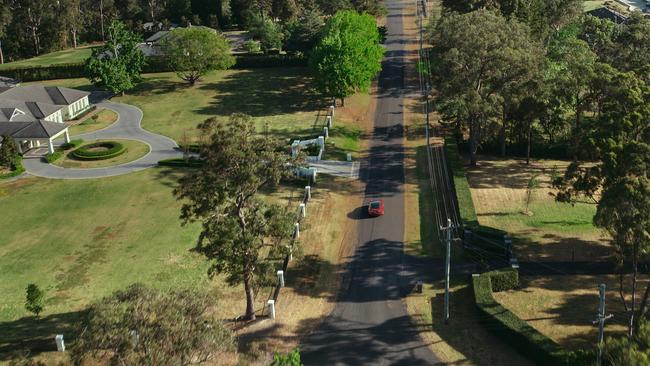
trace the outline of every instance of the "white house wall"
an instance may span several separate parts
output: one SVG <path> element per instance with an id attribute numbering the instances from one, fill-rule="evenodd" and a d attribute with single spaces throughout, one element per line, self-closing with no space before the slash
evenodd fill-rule
<path id="1" fill-rule="evenodd" d="M 74 119 L 79 115 L 89 108 L 90 105 L 89 102 L 88 96 L 86 96 L 71 104 L 67 107 L 66 119 L 69 120 Z"/>
<path id="2" fill-rule="evenodd" d="M 63 118 L 62 111 L 60 110 L 44 118 L 44 120 L 52 122 L 56 122 L 61 123 L 63 122 Z"/>

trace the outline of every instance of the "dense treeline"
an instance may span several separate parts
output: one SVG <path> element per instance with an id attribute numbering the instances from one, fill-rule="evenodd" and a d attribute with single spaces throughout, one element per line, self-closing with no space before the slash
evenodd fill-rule
<path id="1" fill-rule="evenodd" d="M 506 155 L 523 146 L 528 164 L 531 152 L 544 154 L 553 151 L 556 156 L 573 161 L 563 175 L 554 178 L 557 200 L 562 202 L 591 201 L 598 206 L 592 223 L 608 232 L 612 240 L 612 256 L 621 270 L 618 292 L 628 316 L 628 335 L 631 341 L 620 346 L 628 358 L 625 364 L 646 364 L 650 348 L 637 337 L 645 339 L 643 322 L 650 300 L 650 285 L 640 286 L 639 264 L 647 260 L 650 247 L 650 103 L 650 18 L 636 11 L 622 24 L 580 14 L 581 0 L 450 0 L 440 18 L 433 21 L 428 32 L 431 49 L 431 72 L 435 89 L 434 102 L 446 125 L 462 140 L 467 140 L 471 166 L 477 165 L 477 153 L 481 148 Z M 622 270 L 626 266 L 632 269 L 630 274 Z"/>
<path id="2" fill-rule="evenodd" d="M 0 62 L 16 60 L 87 43 L 105 40 L 107 26 L 115 20 L 120 20 L 132 31 L 146 36 L 160 29 L 167 29 L 173 24 L 184 26 L 189 24 L 204 25 L 221 30 L 234 28 L 248 29 L 260 23 L 260 19 L 290 29 L 298 28 L 301 20 L 307 20 L 306 24 L 313 24 L 314 15 L 332 15 L 338 11 L 348 9 L 377 14 L 383 11 L 377 0 L 178 0 L 0 0 Z M 279 34 L 279 40 L 291 38 L 292 34 Z M 313 46 L 314 41 L 305 40 Z"/>

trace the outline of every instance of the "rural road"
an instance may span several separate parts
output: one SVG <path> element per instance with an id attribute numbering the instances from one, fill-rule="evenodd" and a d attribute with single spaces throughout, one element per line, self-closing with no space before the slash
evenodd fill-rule
<path id="1" fill-rule="evenodd" d="M 359 240 L 356 253 L 346 273 L 334 310 L 316 330 L 306 337 L 300 347 L 302 361 L 307 365 L 431 365 L 440 362 L 420 337 L 416 327 L 410 320 L 402 298 L 412 289 L 415 277 L 403 253 L 404 223 L 404 156 L 403 99 L 410 92 L 405 89 L 404 69 L 407 53 L 404 46 L 415 40 L 405 34 L 403 14 L 414 9 L 412 1 L 389 0 L 385 2 L 388 11 L 387 22 L 388 35 L 385 44 L 387 49 L 378 85 L 378 97 L 373 138 L 371 142 L 368 161 L 361 168 L 361 178 L 367 183 L 365 198 L 384 198 L 387 214 L 377 219 L 358 218 Z"/>

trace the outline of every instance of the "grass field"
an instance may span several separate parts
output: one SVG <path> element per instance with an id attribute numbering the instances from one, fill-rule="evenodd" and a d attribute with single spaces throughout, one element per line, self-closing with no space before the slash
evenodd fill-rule
<path id="1" fill-rule="evenodd" d="M 68 49 L 60 51 L 44 54 L 40 56 L 28 59 L 7 63 L 0 65 L 0 70 L 27 66 L 47 66 L 51 65 L 82 62 L 86 59 L 91 56 L 93 46 L 83 46 L 76 49 Z"/>
<path id="2" fill-rule="evenodd" d="M 82 168 L 86 169 L 91 168 L 98 168 L 119 165 L 134 161 L 144 156 L 149 153 L 150 149 L 149 145 L 135 140 L 114 139 L 109 141 L 114 141 L 121 143 L 127 150 L 126 152 L 113 158 L 102 160 L 80 160 L 75 158 L 72 154 L 73 150 L 66 152 L 63 157 L 53 162 L 54 165 L 60 166 L 66 168 Z M 84 141 L 86 142 L 81 146 L 100 141 L 107 141 L 109 140 L 96 140 L 92 141 Z"/>
<path id="3" fill-rule="evenodd" d="M 117 121 L 118 115 L 111 110 L 106 109 L 102 109 L 85 119 L 81 123 L 71 126 L 69 129 L 69 133 L 74 136 L 103 129 L 111 125 Z M 95 120 L 94 116 L 97 116 Z"/>
<path id="4" fill-rule="evenodd" d="M 144 111 L 143 128 L 172 138 L 179 142 L 186 138 L 190 142 L 197 140 L 199 135 L 198 124 L 211 117 L 226 118 L 235 113 L 244 113 L 252 116 L 259 131 L 273 135 L 289 144 L 291 140 L 314 138 L 322 134 L 325 123 L 325 114 L 328 101 L 311 88 L 306 68 L 261 68 L 252 70 L 235 70 L 219 71 L 208 74 L 195 87 L 190 87 L 173 73 L 149 74 L 143 75 L 144 81 L 124 97 L 114 97 L 113 101 L 135 105 Z M 358 155 L 363 126 L 368 120 L 367 112 L 372 98 L 366 94 L 359 94 L 347 99 L 347 107 L 338 109 L 328 143 L 335 145 L 332 150 L 333 158 L 340 159 L 348 152 Z M 51 80 L 43 83 L 89 90 L 94 89 L 86 79 Z"/>
<path id="5" fill-rule="evenodd" d="M 588 0 L 583 2 L 583 7 L 585 12 L 588 12 L 595 9 L 600 8 L 605 6 L 605 0 Z"/>
<path id="6" fill-rule="evenodd" d="M 626 330 L 627 317 L 618 294 L 618 276 L 573 276 L 522 277 L 522 285 L 520 289 L 492 294 L 496 300 L 541 332 L 554 340 L 567 349 L 592 348 L 597 337 L 597 327 L 591 323 L 596 316 L 599 302 L 598 293 L 598 284 L 603 283 L 607 284 L 606 300 L 607 314 L 614 314 L 613 318 L 607 321 L 605 331 L 607 336 L 623 335 Z M 648 278 L 641 280 L 640 288 L 645 288 Z"/>
<path id="7" fill-rule="evenodd" d="M 564 161 L 546 160 L 533 161 L 529 167 L 519 160 L 494 158 L 487 156 L 480 156 L 479 167 L 467 170 L 472 196 L 480 224 L 508 231 L 513 237 L 513 243 L 517 257 L 521 260 L 559 260 L 564 261 L 577 260 L 605 260 L 610 254 L 607 240 L 602 231 L 592 225 L 592 218 L 596 209 L 595 204 L 586 202 L 573 205 L 556 202 L 552 195 L 554 191 L 550 184 L 551 178 L 554 174 L 562 174 L 568 163 Z M 525 208 L 526 186 L 533 175 L 538 175 L 540 188 L 535 191 L 530 208 L 532 215 L 522 214 Z"/>

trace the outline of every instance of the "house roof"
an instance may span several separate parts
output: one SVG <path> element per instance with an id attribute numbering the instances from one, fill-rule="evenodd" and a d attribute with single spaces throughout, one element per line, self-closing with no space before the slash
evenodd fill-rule
<path id="1" fill-rule="evenodd" d="M 602 19 L 606 19 L 618 24 L 624 23 L 628 18 L 622 14 L 612 10 L 606 7 L 601 7 L 587 12 L 587 14 Z"/>
<path id="2" fill-rule="evenodd" d="M 40 105 L 69 105 L 91 94 L 90 93 L 74 89 L 62 87 L 52 87 L 40 85 L 31 85 L 27 86 L 18 86 L 11 88 L 0 88 L 0 100 L 5 99 L 29 102 L 34 102 Z"/>
<path id="3" fill-rule="evenodd" d="M 182 27 L 177 27 L 179 28 L 173 28 L 170 30 L 165 30 L 159 31 L 155 33 L 144 41 L 146 43 L 155 43 L 159 41 L 167 35 L 171 30 L 178 29 L 182 29 Z M 214 29 L 209 27 L 203 26 L 194 26 L 190 24 L 185 28 L 197 28 L 208 29 L 216 33 L 217 31 Z"/>
<path id="4" fill-rule="evenodd" d="M 20 81 L 12 78 L 1 76 L 0 77 L 0 88 L 10 88 L 19 85 Z"/>
<path id="5" fill-rule="evenodd" d="M 0 122 L 0 135 L 8 135 L 14 138 L 34 139 L 39 138 L 49 138 L 54 136 L 67 129 L 69 127 L 65 124 L 40 120 L 36 121 L 26 122 Z"/>
<path id="6" fill-rule="evenodd" d="M 33 121 L 39 119 L 43 119 L 60 110 L 64 107 L 63 106 L 46 103 L 27 101 L 8 99 L 2 98 L 2 94 L 0 94 L 0 108 L 3 113 L 0 113 L 0 122 L 7 121 Z M 20 111 L 17 115 L 16 110 Z"/>

